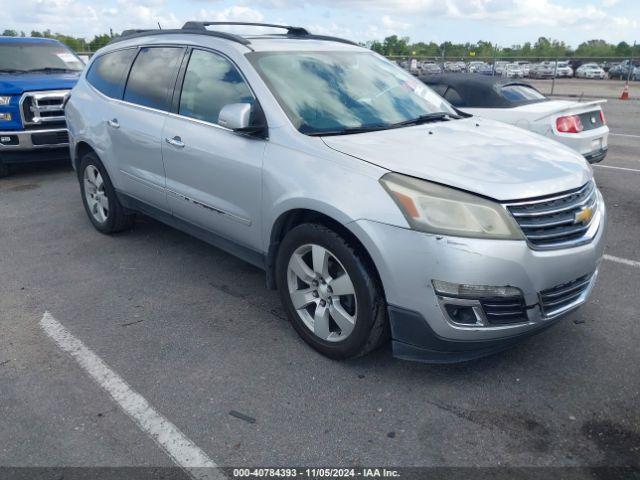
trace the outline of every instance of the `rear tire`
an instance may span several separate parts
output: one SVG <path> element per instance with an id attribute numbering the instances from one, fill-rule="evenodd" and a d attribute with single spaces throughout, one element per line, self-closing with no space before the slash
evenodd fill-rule
<path id="1" fill-rule="evenodd" d="M 83 203 L 90 220 L 96 229 L 102 233 L 107 234 L 116 233 L 131 228 L 136 216 L 127 212 L 118 199 L 114 188 L 106 170 L 97 155 L 93 152 L 89 152 L 81 158 L 78 175 Z"/>
<path id="2" fill-rule="evenodd" d="M 285 237 L 281 244 L 276 261 L 276 278 L 281 299 L 294 329 L 310 346 L 327 357 L 341 360 L 365 355 L 381 346 L 390 336 L 383 292 L 372 265 L 362 253 L 338 234 L 324 225 L 307 223 L 293 228 Z"/>

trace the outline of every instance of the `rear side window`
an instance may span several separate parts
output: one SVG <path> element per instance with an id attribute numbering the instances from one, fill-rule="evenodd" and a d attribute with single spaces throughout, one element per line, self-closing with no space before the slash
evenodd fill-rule
<path id="1" fill-rule="evenodd" d="M 210 52 L 199 50 L 193 50 L 185 75 L 180 101 L 179 114 L 189 117 L 217 124 L 220 111 L 225 105 L 236 103 L 248 103 L 253 104 L 254 100 L 252 93 L 243 78 L 233 64 L 222 56 Z"/>
<path id="2" fill-rule="evenodd" d="M 525 85 L 508 85 L 501 88 L 500 91 L 501 96 L 508 100 L 513 102 L 530 101 L 541 101 L 547 99 L 542 94 L 533 88 Z"/>
<path id="3" fill-rule="evenodd" d="M 133 59 L 138 49 L 126 49 L 105 54 L 96 59 L 92 64 L 86 76 L 87 81 L 98 90 L 105 95 L 114 98 L 121 99 L 126 75 Z"/>
<path id="4" fill-rule="evenodd" d="M 160 110 L 169 111 L 171 98 L 184 48 L 175 47 L 150 47 L 141 49 L 133 64 L 128 78 L 124 95 L 124 100 L 136 104 Z"/>

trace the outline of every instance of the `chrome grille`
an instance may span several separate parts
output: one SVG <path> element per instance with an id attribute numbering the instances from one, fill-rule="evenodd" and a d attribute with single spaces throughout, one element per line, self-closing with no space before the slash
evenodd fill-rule
<path id="1" fill-rule="evenodd" d="M 527 239 L 533 248 L 548 249 L 568 247 L 588 241 L 593 237 L 592 225 L 598 216 L 598 194 L 595 184 L 591 181 L 580 188 L 560 194 L 522 202 L 510 202 L 505 205 L 518 223 Z M 581 219 L 581 215 L 586 217 Z"/>
<path id="2" fill-rule="evenodd" d="M 573 281 L 544 290 L 539 293 L 540 303 L 543 315 L 547 317 L 555 316 L 570 310 L 584 301 L 595 274 L 588 274 Z"/>
<path id="3" fill-rule="evenodd" d="M 46 124 L 64 121 L 65 117 L 64 112 L 64 103 L 66 98 L 69 94 L 69 90 L 59 90 L 55 91 L 28 92 L 23 95 L 20 101 L 22 121 L 25 126 Z"/>

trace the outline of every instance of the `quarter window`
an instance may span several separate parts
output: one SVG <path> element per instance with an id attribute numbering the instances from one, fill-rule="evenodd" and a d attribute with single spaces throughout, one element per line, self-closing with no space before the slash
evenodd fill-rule
<path id="1" fill-rule="evenodd" d="M 88 82 L 103 94 L 112 98 L 122 99 L 125 78 L 137 50 L 134 48 L 104 54 L 97 59 L 96 58 L 86 76 Z"/>
<path id="2" fill-rule="evenodd" d="M 185 49 L 174 47 L 151 47 L 141 49 L 131 69 L 124 94 L 124 100 L 129 102 L 148 107 L 168 111 L 180 61 Z"/>
<path id="3" fill-rule="evenodd" d="M 222 56 L 202 50 L 193 50 L 185 75 L 180 101 L 179 114 L 212 123 L 218 123 L 219 112 L 225 105 L 237 103 L 248 103 L 253 104 L 254 98 L 243 78 L 233 64 Z"/>

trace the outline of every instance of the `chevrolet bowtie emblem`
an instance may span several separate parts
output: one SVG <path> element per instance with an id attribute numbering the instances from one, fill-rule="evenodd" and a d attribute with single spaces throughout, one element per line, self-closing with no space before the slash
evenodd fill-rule
<path id="1" fill-rule="evenodd" d="M 580 211 L 576 213 L 574 219 L 574 223 L 578 224 L 581 223 L 586 224 L 590 222 L 592 218 L 594 213 L 593 208 L 589 207 L 583 207 Z"/>

